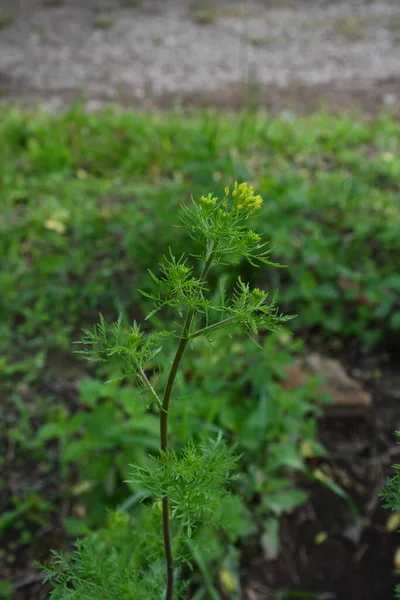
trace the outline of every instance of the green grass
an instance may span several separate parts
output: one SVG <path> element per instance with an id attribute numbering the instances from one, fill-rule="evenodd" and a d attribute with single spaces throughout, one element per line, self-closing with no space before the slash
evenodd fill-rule
<path id="1" fill-rule="evenodd" d="M 266 47 L 273 46 L 279 43 L 279 38 L 274 36 L 267 36 L 253 35 L 249 35 L 244 38 L 247 42 L 253 46 L 258 47 Z"/>
<path id="2" fill-rule="evenodd" d="M 388 27 L 391 32 L 396 33 L 400 32 L 400 16 L 392 16 L 392 17 L 388 19 Z"/>
<path id="3" fill-rule="evenodd" d="M 101 14 L 96 16 L 93 18 L 93 25 L 95 28 L 100 29 L 107 30 L 113 28 L 116 22 L 115 18 L 111 15 L 105 14 Z"/>
<path id="4" fill-rule="evenodd" d="M 370 18 L 363 16 L 350 15 L 337 19 L 333 24 L 333 28 L 335 33 L 343 37 L 349 41 L 357 41 L 363 39 L 365 36 L 365 26 L 370 22 Z"/>
<path id="5" fill-rule="evenodd" d="M 227 182 L 237 179 L 253 181 L 265 201 L 258 223 L 271 244 L 273 259 L 287 266 L 278 270 L 238 268 L 243 278 L 268 288 L 279 287 L 282 310 L 299 315 L 289 325 L 297 332 L 336 345 L 352 339 L 362 347 L 374 345 L 400 329 L 400 239 L 399 235 L 400 125 L 387 115 L 367 123 L 356 117 L 335 117 L 323 114 L 286 121 L 260 114 L 224 115 L 204 113 L 191 116 L 109 110 L 88 115 L 77 105 L 63 115 L 29 114 L 3 107 L 0 117 L 0 187 L 1 191 L 0 242 L 1 269 L 0 274 L 0 377 L 5 400 L 1 438 L 12 445 L 20 469 L 28 458 L 40 466 L 40 473 L 31 469 L 22 489 L 9 502 L 4 523 L 9 527 L 19 520 L 25 539 L 48 517 L 49 505 L 40 501 L 52 496 L 56 505 L 66 495 L 90 508 L 89 526 L 103 521 L 106 506 L 137 503 L 136 492 L 123 484 L 128 463 L 145 463 L 157 440 L 157 420 L 131 385 L 101 384 L 104 373 L 88 369 L 72 353 L 72 342 L 80 338 L 80 329 L 96 322 L 100 311 L 111 320 L 120 312 L 140 320 L 147 300 L 135 293 L 170 244 L 176 253 L 196 251 L 195 243 L 176 227 L 178 206 L 192 195 L 222 191 Z M 293 507 L 300 498 L 282 474 L 305 467 L 297 446 L 315 436 L 315 421 L 303 418 L 315 409 L 310 400 L 312 389 L 282 393 L 277 383 L 296 348 L 283 337 L 267 337 L 261 354 L 246 343 L 231 341 L 233 358 L 225 365 L 227 340 L 216 343 L 211 361 L 208 347 L 196 346 L 180 386 L 181 400 L 172 422 L 173 443 L 204 431 L 224 430 L 231 439 L 237 440 L 244 455 L 240 493 L 249 505 L 255 488 L 264 500 L 256 509 L 256 521 L 265 522 L 265 515 L 279 516 L 279 501 Z M 237 535 L 251 531 L 254 524 L 243 506 L 238 514 Z M 86 527 L 73 513 L 64 524 L 71 537 Z M 36 480 L 57 470 L 62 488 L 51 479 L 42 492 Z M 202 402 L 186 402 L 186 398 L 201 394 Z"/>
<path id="6" fill-rule="evenodd" d="M 154 115 L 113 111 L 86 116 L 77 106 L 63 116 L 24 115 L 16 111 L 3 111 L 0 126 L 2 140 L 1 173 L 3 204 L 1 252 L 5 259 L 1 274 L 2 306 L 10 321 L 1 344 L 20 336 L 22 345 L 55 345 L 68 349 L 72 332 L 101 309 L 113 313 L 121 305 L 131 312 L 139 300 L 131 291 L 146 269 L 172 241 L 189 251 L 192 243 L 173 227 L 178 204 L 208 189 L 221 190 L 229 179 L 251 179 L 265 197 L 262 228 L 274 249 L 274 258 L 288 265 L 270 282 L 268 272 L 253 271 L 249 276 L 279 285 L 283 307 L 298 314 L 297 328 L 317 328 L 321 335 L 350 336 L 363 342 L 378 340 L 384 330 L 398 330 L 400 314 L 396 299 L 399 287 L 397 272 L 400 244 L 397 233 L 399 222 L 399 126 L 386 116 L 370 123 L 324 115 L 287 122 L 256 116 L 231 116 L 204 115 L 188 118 L 176 114 Z"/>
<path id="7" fill-rule="evenodd" d="M 0 30 L 7 27 L 12 25 L 14 21 L 13 17 L 10 15 L 6 13 L 4 13 L 0 8 Z"/>
<path id="8" fill-rule="evenodd" d="M 188 17 L 197 24 L 202 25 L 210 25 L 214 23 L 219 19 L 224 18 L 243 17 L 243 9 L 239 6 L 226 5 L 218 6 L 214 6 L 209 3 L 197 2 L 191 6 L 188 15 Z"/>

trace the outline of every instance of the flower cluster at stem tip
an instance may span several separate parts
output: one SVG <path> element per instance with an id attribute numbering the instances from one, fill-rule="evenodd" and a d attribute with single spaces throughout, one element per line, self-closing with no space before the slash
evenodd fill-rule
<path id="1" fill-rule="evenodd" d="M 253 186 L 251 186 L 244 182 L 241 183 L 235 182 L 232 191 L 229 186 L 226 186 L 224 190 L 225 195 L 220 205 L 225 209 L 231 204 L 231 213 L 239 213 L 242 217 L 246 219 L 261 208 L 263 201 L 261 196 L 256 194 Z M 205 210 L 213 208 L 219 200 L 210 193 L 206 196 L 200 196 L 200 203 Z"/>
<path id="2" fill-rule="evenodd" d="M 261 196 L 255 194 L 254 186 L 250 186 L 243 182 L 239 184 L 235 181 L 231 195 L 233 199 L 233 210 L 243 211 L 247 217 L 260 209 L 262 205 L 263 201 Z M 229 197 L 230 190 L 229 185 L 225 189 L 225 198 Z"/>
<path id="3" fill-rule="evenodd" d="M 258 288 L 254 288 L 251 293 L 254 300 L 254 301 L 258 302 L 262 302 L 265 298 L 266 295 L 264 291 L 263 291 Z"/>

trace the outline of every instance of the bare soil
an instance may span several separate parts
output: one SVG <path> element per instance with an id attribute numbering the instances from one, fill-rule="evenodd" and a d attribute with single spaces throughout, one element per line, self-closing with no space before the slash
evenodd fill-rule
<path id="1" fill-rule="evenodd" d="M 379 495 L 393 464 L 399 462 L 400 451 L 395 442 L 394 430 L 399 427 L 400 419 L 399 387 L 400 383 L 398 364 L 385 354 L 347 359 L 349 372 L 360 381 L 373 397 L 372 409 L 335 416 L 334 412 L 320 421 L 320 439 L 329 452 L 329 460 L 319 460 L 309 465 L 318 468 L 350 495 L 353 505 L 320 484 L 303 482 L 304 489 L 309 490 L 309 498 L 305 505 L 283 519 L 280 530 L 282 549 L 277 561 L 265 561 L 257 539 L 251 547 L 244 549 L 242 556 L 243 577 L 246 600 L 278 600 L 277 590 L 288 590 L 285 600 L 294 600 L 305 597 L 329 600 L 393 600 L 395 584 L 400 582 L 394 558 L 400 545 L 397 532 L 388 531 L 388 519 L 391 514 L 383 508 Z M 374 376 L 380 371 L 379 380 Z"/>

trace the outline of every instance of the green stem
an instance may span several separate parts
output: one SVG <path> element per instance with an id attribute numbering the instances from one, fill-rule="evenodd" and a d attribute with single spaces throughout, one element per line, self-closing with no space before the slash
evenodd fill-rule
<path id="1" fill-rule="evenodd" d="M 229 317 L 209 326 L 207 326 L 194 332 L 191 337 L 194 338 L 214 330 L 230 322 L 235 318 L 233 317 Z"/>
<path id="2" fill-rule="evenodd" d="M 136 366 L 138 370 L 138 372 L 144 383 L 145 383 L 149 390 L 152 394 L 156 402 L 160 407 L 162 404 L 161 400 L 150 381 L 147 377 L 144 371 L 141 367 L 137 361 L 136 362 Z"/>
<path id="3" fill-rule="evenodd" d="M 183 329 L 169 375 L 164 393 L 160 416 L 160 443 L 161 451 L 166 451 L 168 447 L 168 419 L 171 396 L 178 371 L 187 345 L 190 339 L 189 335 L 191 326 L 196 312 L 195 309 L 190 309 L 187 313 Z M 166 600 L 173 600 L 174 586 L 174 569 L 171 539 L 169 508 L 169 500 L 166 495 L 162 500 L 162 515 L 163 533 L 167 575 L 167 579 Z M 201 273 L 200 278 L 203 282 L 207 275 L 213 260 L 214 254 L 213 247 L 211 247 Z"/>

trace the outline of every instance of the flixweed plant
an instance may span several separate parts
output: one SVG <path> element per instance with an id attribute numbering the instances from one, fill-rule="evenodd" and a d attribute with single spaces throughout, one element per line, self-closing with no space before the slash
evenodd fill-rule
<path id="1" fill-rule="evenodd" d="M 395 473 L 388 478 L 385 486 L 380 495 L 384 502 L 384 507 L 395 512 L 393 516 L 393 521 L 394 525 L 393 529 L 397 529 L 399 525 L 398 517 L 400 509 L 400 463 L 393 466 Z M 400 584 L 397 584 L 395 591 L 395 597 L 400 599 Z M 400 438 L 400 431 L 396 431 L 396 435 Z"/>
<path id="2" fill-rule="evenodd" d="M 211 268 L 216 265 L 228 265 L 243 258 L 253 265 L 279 266 L 271 262 L 269 245 L 249 225 L 252 218 L 262 206 L 262 199 L 250 185 L 235 182 L 232 187 L 226 187 L 222 199 L 210 194 L 181 207 L 180 226 L 186 228 L 198 247 L 198 254 L 178 257 L 169 249 L 160 266 L 158 275 L 150 271 L 151 290 L 141 292 L 153 306 L 146 319 L 163 309 L 176 316 L 169 331 L 148 332 L 135 322 L 126 328 L 121 317 L 113 324 L 108 324 L 102 316 L 93 330 L 85 330 L 80 352 L 90 360 L 113 364 L 121 378 L 135 379 L 148 395 L 149 409 L 158 412 L 160 424 L 160 447 L 151 467 L 133 466 L 130 483 L 145 490 L 140 519 L 147 524 L 140 529 L 125 514 L 118 519 L 113 542 L 105 542 L 100 531 L 86 541 L 81 541 L 68 559 L 56 554 L 47 576 L 54 582 L 53 598 L 106 598 L 110 600 L 123 600 L 130 598 L 164 598 L 168 600 L 181 597 L 184 592 L 180 580 L 176 585 L 175 578 L 184 562 L 190 560 L 190 550 L 195 547 L 196 532 L 202 524 L 221 526 L 230 501 L 229 482 L 233 477 L 237 459 L 234 448 L 230 448 L 220 435 L 195 442 L 190 440 L 178 451 L 169 448 L 169 418 L 175 386 L 185 352 L 194 339 L 204 335 L 211 344 L 217 331 L 223 330 L 230 335 L 240 329 L 255 341 L 260 330 L 284 330 L 285 322 L 290 318 L 279 313 L 275 297 L 257 288 L 253 289 L 239 278 L 231 294 L 222 289 L 212 291 L 208 281 Z M 166 372 L 162 372 L 161 363 L 157 358 L 167 337 L 176 338 L 175 354 Z M 122 552 L 127 538 L 132 538 L 131 550 Z"/>

